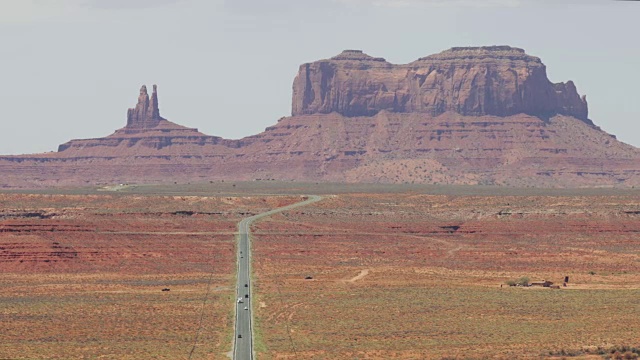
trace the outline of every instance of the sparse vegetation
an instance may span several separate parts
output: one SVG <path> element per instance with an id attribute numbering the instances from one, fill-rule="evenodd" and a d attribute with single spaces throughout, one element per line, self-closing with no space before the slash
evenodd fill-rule
<path id="1" fill-rule="evenodd" d="M 637 347 L 621 346 L 586 346 L 579 349 L 574 349 L 570 350 L 564 349 L 552 351 L 548 351 L 548 355 L 556 357 L 559 356 L 566 358 L 575 357 L 581 357 L 587 355 L 602 355 L 602 358 L 608 360 L 634 360 L 640 358 L 640 351 Z"/>
<path id="2" fill-rule="evenodd" d="M 208 277 L 214 272 L 210 296 L 205 307 L 202 341 L 194 358 L 224 359 L 231 343 L 234 255 L 232 236 L 238 218 L 295 200 L 299 197 L 261 197 L 259 192 L 312 193 L 338 193 L 312 206 L 280 214 L 257 223 L 254 259 L 258 336 L 256 347 L 261 359 L 288 358 L 336 359 L 373 358 L 425 359 L 532 358 L 592 354 L 613 359 L 638 354 L 631 347 L 602 348 L 603 354 L 582 349 L 588 344 L 635 344 L 638 340 L 633 315 L 640 313 L 640 288 L 639 240 L 637 214 L 620 215 L 620 209 L 640 207 L 638 196 L 578 196 L 568 189 L 559 196 L 534 196 L 539 190 L 500 189 L 500 197 L 485 188 L 459 188 L 363 185 L 317 186 L 260 181 L 256 185 L 239 182 L 128 188 L 117 194 L 51 195 L 0 195 L 1 209 L 19 209 L 30 218 L 16 218 L 16 212 L 0 211 L 0 239 L 5 243 L 29 245 L 26 254 L 41 253 L 43 243 L 58 250 L 73 247 L 82 263 L 63 261 L 10 263 L 0 260 L 1 322 L 9 325 L 0 337 L 0 358 L 18 354 L 27 358 L 42 358 L 54 353 L 62 358 L 110 356 L 116 358 L 184 358 L 193 339 L 193 324 L 201 307 Z M 572 280 L 565 292 L 499 288 L 505 279 L 517 279 L 525 274 L 532 279 L 560 279 L 569 274 Z M 164 194 L 160 196 L 137 196 L 133 191 Z M 508 215 L 496 216 L 506 206 L 513 211 Z M 351 281 L 365 269 L 368 275 Z M 599 276 L 588 275 L 595 268 Z M 303 278 L 313 273 L 313 281 Z"/>
<path id="3" fill-rule="evenodd" d="M 521 277 L 515 280 L 510 280 L 506 281 L 506 284 L 510 286 L 529 286 L 529 281 L 531 280 L 527 277 Z"/>
<path id="4" fill-rule="evenodd" d="M 414 359 L 539 358 L 545 350 L 564 347 L 567 358 L 578 353 L 584 344 L 637 342 L 637 328 L 619 325 L 628 323 L 630 314 L 640 313 L 640 288 L 628 285 L 640 283 L 640 263 L 636 262 L 640 240 L 637 235 L 640 225 L 636 217 L 617 217 L 620 207 L 640 204 L 638 197 L 601 198 L 591 197 L 455 196 L 407 194 L 349 194 L 330 197 L 300 211 L 275 216 L 256 225 L 254 246 L 257 289 L 266 306 L 257 310 L 264 347 L 259 354 L 264 359 L 292 357 L 324 359 L 383 358 Z M 561 291 L 506 291 L 499 286 L 507 279 L 523 284 L 533 279 L 548 279 L 560 284 L 567 274 L 572 282 Z M 587 275 L 594 267 L 610 274 L 606 277 Z M 367 276 L 355 282 L 349 280 L 366 269 Z M 496 216 L 506 205 L 513 211 L 508 215 Z M 315 281 L 303 281 L 304 276 L 313 272 Z"/>
<path id="5" fill-rule="evenodd" d="M 187 359 L 199 334 L 192 359 L 229 359 L 223 354 L 231 349 L 233 319 L 235 255 L 233 232 L 245 211 L 256 212 L 298 201 L 297 197 L 253 197 L 147 196 L 104 193 L 91 195 L 0 194 L 0 300 L 2 331 L 0 335 L 0 359 L 81 358 L 154 359 Z"/>

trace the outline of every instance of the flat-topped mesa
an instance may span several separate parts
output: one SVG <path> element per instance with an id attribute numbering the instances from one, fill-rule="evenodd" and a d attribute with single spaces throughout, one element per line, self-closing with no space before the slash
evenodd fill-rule
<path id="1" fill-rule="evenodd" d="M 543 66 L 539 58 L 526 54 L 524 49 L 514 47 L 504 46 L 490 46 L 468 47 L 453 47 L 442 52 L 418 59 L 416 62 L 424 60 L 462 60 L 466 59 L 471 60 L 489 59 L 500 60 L 510 60 L 517 61 L 519 60 L 538 64 Z"/>
<path id="2" fill-rule="evenodd" d="M 377 57 L 373 57 L 365 53 L 361 50 L 344 50 L 343 52 L 331 58 L 330 60 L 348 60 L 367 61 L 382 62 L 386 62 L 385 58 Z"/>
<path id="3" fill-rule="evenodd" d="M 153 90 L 151 100 L 148 95 L 146 85 L 143 85 L 140 90 L 140 93 L 138 98 L 138 102 L 135 107 L 128 109 L 127 116 L 127 123 L 126 128 L 152 128 L 157 126 L 161 120 L 165 120 L 160 116 L 158 104 L 157 86 L 153 84 Z"/>
<path id="4" fill-rule="evenodd" d="M 468 116 L 507 116 L 523 113 L 545 118 L 558 114 L 573 116 L 589 124 L 586 98 L 580 96 L 572 82 L 554 84 L 548 80 L 545 66 L 538 57 L 527 55 L 523 49 L 506 46 L 483 46 L 479 47 L 455 47 L 437 54 L 424 57 L 406 65 L 393 65 L 380 58 L 372 57 L 358 50 L 347 50 L 332 58 L 302 65 L 293 85 L 292 115 L 298 115 L 336 112 L 346 116 L 371 116 L 383 110 L 401 113 L 424 113 L 436 116 L 446 112 L 454 112 Z"/>

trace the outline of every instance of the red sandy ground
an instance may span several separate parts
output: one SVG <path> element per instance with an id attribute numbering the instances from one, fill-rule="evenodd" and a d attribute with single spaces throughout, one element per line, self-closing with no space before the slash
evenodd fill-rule
<path id="1" fill-rule="evenodd" d="M 92 195 L 34 195 L 0 194 L 0 359 L 83 359 L 87 358 L 142 359 L 161 358 L 224 359 L 231 348 L 235 270 L 235 251 L 234 236 L 237 221 L 246 216 L 297 201 L 291 197 L 220 197 L 184 196 Z"/>
<path id="2" fill-rule="evenodd" d="M 432 196 L 399 193 L 373 194 L 326 196 L 322 202 L 261 221 L 255 226 L 254 269 L 256 273 L 257 349 L 261 359 L 339 359 L 542 358 L 566 352 L 584 354 L 599 347 L 640 345 L 636 322 L 640 309 L 640 199 L 637 195 L 617 196 Z M 231 196 L 49 195 L 1 194 L 0 207 L 0 358 L 166 358 L 187 358 L 196 344 L 192 358 L 224 359 L 231 346 L 236 222 L 243 217 L 297 201 L 298 197 Z M 500 287 L 505 281 L 527 276 L 532 280 L 545 279 L 560 283 L 565 275 L 571 276 L 569 286 L 560 290 Z"/>
<path id="3" fill-rule="evenodd" d="M 640 338 L 637 323 L 640 305 L 640 196 L 438 196 L 403 194 L 327 196 L 321 203 L 277 215 L 255 225 L 254 255 L 257 293 L 258 350 L 261 359 L 348 359 L 533 358 L 545 358 L 562 351 L 585 354 L 590 350 L 616 345 L 639 346 Z M 565 275 L 570 277 L 569 287 L 558 289 L 501 287 L 506 282 L 523 276 L 536 280 L 547 279 L 561 285 Z"/>

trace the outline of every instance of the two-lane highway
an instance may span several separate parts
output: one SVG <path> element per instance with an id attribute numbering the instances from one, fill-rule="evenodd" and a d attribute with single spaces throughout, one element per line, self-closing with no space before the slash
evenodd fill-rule
<path id="1" fill-rule="evenodd" d="M 239 233 L 238 242 L 238 246 L 237 295 L 235 300 L 236 306 L 236 317 L 233 356 L 233 360 L 253 360 L 253 339 L 252 316 L 251 252 L 250 231 L 250 226 L 254 221 L 277 213 L 313 203 L 322 200 L 320 196 L 310 195 L 304 201 L 279 208 L 244 219 L 238 223 L 238 229 Z"/>

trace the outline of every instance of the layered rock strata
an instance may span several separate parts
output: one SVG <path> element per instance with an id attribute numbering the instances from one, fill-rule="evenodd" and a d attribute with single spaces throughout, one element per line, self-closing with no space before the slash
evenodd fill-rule
<path id="1" fill-rule="evenodd" d="M 143 85 L 140 90 L 140 94 L 138 98 L 138 102 L 135 107 L 128 109 L 127 116 L 127 123 L 126 128 L 131 129 L 140 129 L 156 127 L 163 118 L 160 115 L 158 101 L 157 86 L 153 84 L 153 92 L 150 100 L 147 90 L 146 85 Z"/>
<path id="2" fill-rule="evenodd" d="M 394 65 L 359 51 L 347 50 L 333 58 L 302 65 L 293 85 L 293 116 L 281 119 L 261 133 L 238 140 L 227 140 L 170 122 L 160 116 L 156 85 L 150 98 L 143 85 L 136 106 L 128 111 L 126 126 L 103 138 L 75 140 L 60 145 L 58 153 L 0 157 L 0 187 L 36 187 L 60 185 L 274 179 L 278 180 L 386 183 L 419 183 L 553 187 L 640 186 L 640 150 L 618 141 L 589 121 L 586 99 L 579 96 L 573 82 L 553 84 L 547 79 L 545 67 L 538 58 L 526 54 L 519 48 L 501 47 L 455 48 L 402 65 Z"/>
<path id="3" fill-rule="evenodd" d="M 528 55 L 522 49 L 505 46 L 484 47 L 455 47 L 441 53 L 424 57 L 405 65 L 394 65 L 381 58 L 374 58 L 358 50 L 347 50 L 332 58 L 302 65 L 294 81 L 292 115 L 303 115 L 336 112 L 348 117 L 361 116 L 371 116 L 383 110 L 401 113 L 423 113 L 434 116 L 450 111 L 467 116 L 507 116 L 522 113 L 547 118 L 557 114 L 572 116 L 589 123 L 586 96 L 580 97 L 573 82 L 553 84 L 548 80 L 545 66 L 539 58 Z"/>
<path id="4" fill-rule="evenodd" d="M 153 84 L 153 92 L 150 99 L 145 84 L 140 90 L 138 101 L 135 107 L 128 109 L 126 126 L 103 138 L 72 140 L 59 146 L 57 151 L 69 157 L 75 154 L 87 156 L 99 156 L 106 153 L 117 156 L 130 154 L 134 152 L 139 155 L 147 155 L 160 149 L 173 146 L 188 145 L 203 146 L 229 142 L 219 137 L 206 135 L 198 131 L 198 129 L 185 127 L 166 120 L 160 116 L 157 86 Z"/>

